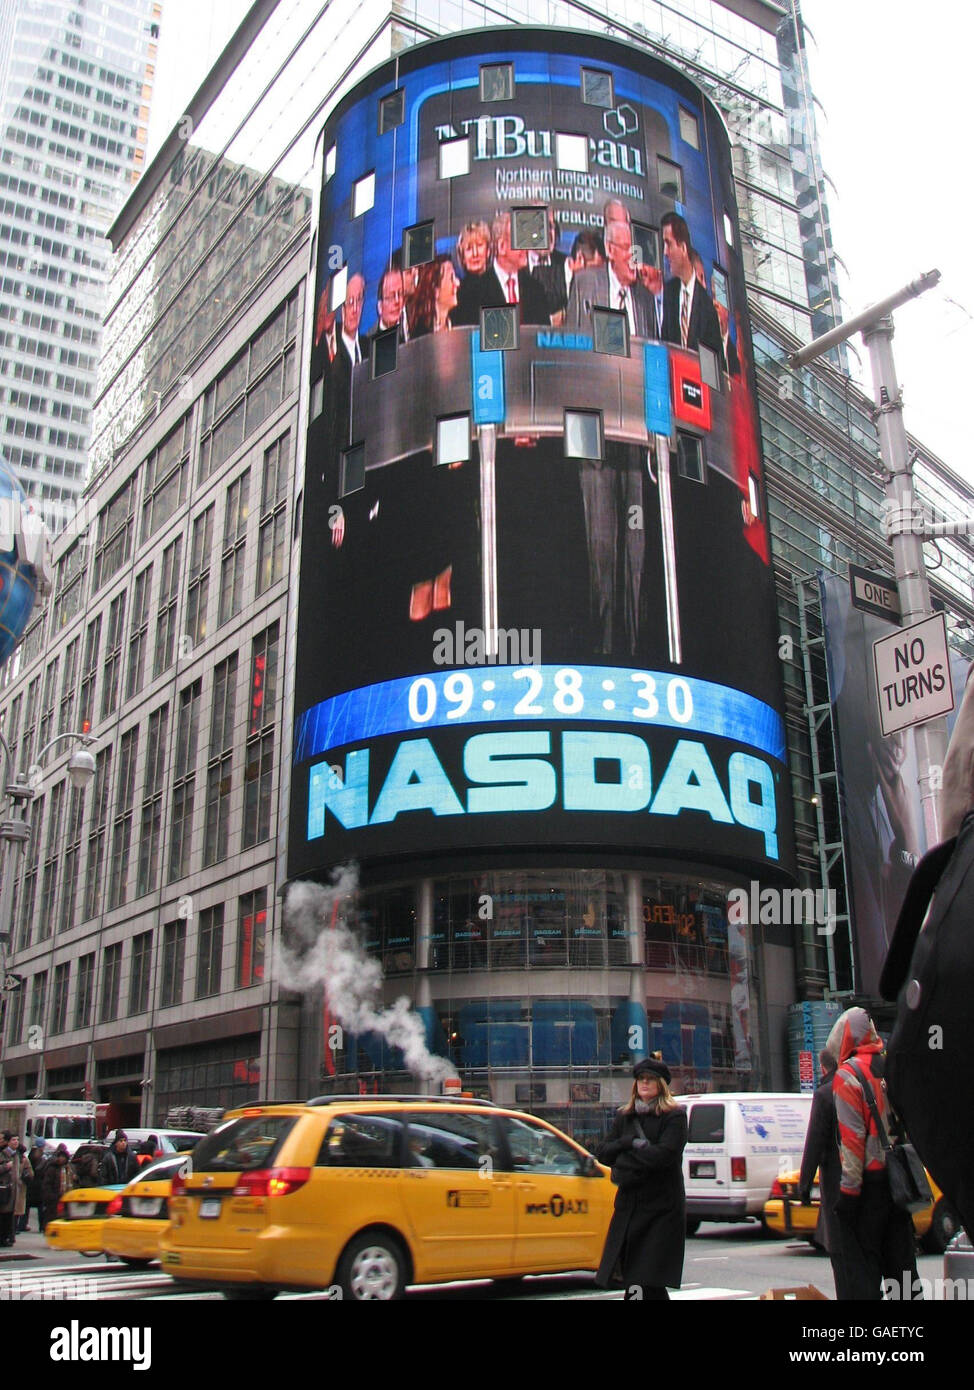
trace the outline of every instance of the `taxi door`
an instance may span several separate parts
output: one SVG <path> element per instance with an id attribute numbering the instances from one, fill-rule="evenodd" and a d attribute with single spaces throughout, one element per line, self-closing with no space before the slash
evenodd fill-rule
<path id="1" fill-rule="evenodd" d="M 489 1113 L 456 1112 L 432 1108 L 407 1112 L 407 1149 L 401 1189 L 413 1243 L 417 1281 L 488 1275 L 511 1270 L 514 1243 L 514 1183 L 510 1174 L 499 1171 L 499 1152 L 496 1118 Z"/>
<path id="2" fill-rule="evenodd" d="M 557 1133 L 528 1117 L 501 1116 L 509 1151 L 507 1159 L 514 1181 L 516 1217 L 515 1264 L 520 1271 L 596 1269 L 600 1262 L 615 1193 L 610 1181 L 600 1172 L 586 1177 L 587 1156 Z"/>

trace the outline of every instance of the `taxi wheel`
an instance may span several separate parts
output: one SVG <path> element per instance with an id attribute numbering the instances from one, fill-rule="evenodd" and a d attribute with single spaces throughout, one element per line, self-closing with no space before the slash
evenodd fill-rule
<path id="1" fill-rule="evenodd" d="M 402 1297 L 406 1282 L 407 1263 L 401 1246 L 395 1238 L 383 1231 L 365 1231 L 353 1239 L 347 1247 L 338 1265 L 337 1280 L 343 1298 L 353 1301 L 392 1301 Z"/>
<path id="2" fill-rule="evenodd" d="M 90 1259 L 94 1259 L 109 1258 L 101 1251 L 82 1250 L 78 1252 L 83 1258 Z"/>
<path id="3" fill-rule="evenodd" d="M 277 1290 L 269 1288 L 247 1286 L 249 1287 L 222 1288 L 222 1297 L 227 1301 L 270 1301 L 276 1298 Z"/>
<path id="4" fill-rule="evenodd" d="M 944 1198 L 940 1198 L 935 1205 L 932 1215 L 931 1224 L 921 1243 L 923 1247 L 928 1253 L 939 1254 L 945 1251 L 950 1241 L 960 1228 L 960 1223 L 950 1205 Z"/>
<path id="5" fill-rule="evenodd" d="M 152 1263 L 151 1259 L 119 1256 L 122 1263 L 131 1268 L 136 1269 L 148 1268 Z"/>

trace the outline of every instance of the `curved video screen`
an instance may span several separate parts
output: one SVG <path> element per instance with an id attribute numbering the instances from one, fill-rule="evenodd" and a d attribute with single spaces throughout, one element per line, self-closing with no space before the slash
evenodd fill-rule
<path id="1" fill-rule="evenodd" d="M 793 845 L 766 503 L 729 141 L 716 107 L 678 71 L 611 40 L 575 35 L 521 29 L 460 36 L 412 48 L 359 83 L 324 127 L 299 598 L 289 875 L 315 875 L 337 862 L 514 848 L 660 853 L 791 874 Z"/>

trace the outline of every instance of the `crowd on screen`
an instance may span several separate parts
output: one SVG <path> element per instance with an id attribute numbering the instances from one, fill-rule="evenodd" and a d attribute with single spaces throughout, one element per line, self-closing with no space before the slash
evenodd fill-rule
<path id="1" fill-rule="evenodd" d="M 663 261 L 669 268 L 669 278 L 640 251 L 628 208 L 614 198 L 604 204 L 602 231 L 581 231 L 567 253 L 558 248 L 559 230 L 553 209 L 547 209 L 548 245 L 544 251 L 529 251 L 513 245 L 511 211 L 499 211 L 490 224 L 479 219 L 463 225 L 452 254 L 442 252 L 426 263 L 403 268 L 400 252 L 393 256 L 376 287 L 376 322 L 367 336 L 360 331 L 367 286 L 361 273 L 348 274 L 345 301 L 340 310 L 329 308 L 330 286 L 320 296 L 316 320 L 315 348 L 324 343 L 329 362 L 341 371 L 368 357 L 373 336 L 397 330 L 399 343 L 457 327 L 479 325 L 481 309 L 517 304 L 521 324 L 588 329 L 594 305 L 625 312 L 632 336 L 674 343 L 688 349 L 711 348 L 727 375 L 739 376 L 741 368 L 727 306 L 710 296 L 703 258 L 694 250 L 687 222 L 677 212 L 666 213 L 661 222 Z"/>

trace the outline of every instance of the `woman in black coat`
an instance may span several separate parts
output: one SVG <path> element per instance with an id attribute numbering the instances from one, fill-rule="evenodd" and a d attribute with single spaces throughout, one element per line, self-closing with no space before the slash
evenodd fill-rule
<path id="1" fill-rule="evenodd" d="M 670 1071 L 662 1061 L 652 1056 L 636 1063 L 631 1100 L 619 1113 L 608 1136 L 596 1152 L 597 1159 L 612 1166 L 612 1179 L 619 1189 L 596 1282 L 605 1287 L 618 1278 L 626 1286 L 626 1299 L 667 1300 L 666 1286 L 679 1287 L 682 1281 L 686 1220 L 682 1157 L 687 1140 L 687 1115 L 669 1092 Z"/>

